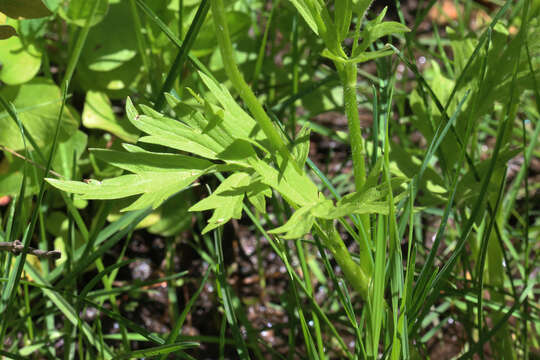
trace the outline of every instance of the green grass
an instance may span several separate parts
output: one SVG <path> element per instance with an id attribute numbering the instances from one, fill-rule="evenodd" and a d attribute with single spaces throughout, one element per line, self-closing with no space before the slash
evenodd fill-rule
<path id="1" fill-rule="evenodd" d="M 428 20 L 435 1 L 420 4 L 413 23 L 405 22 L 405 4 L 396 3 L 396 16 L 368 1 L 293 0 L 268 2 L 259 0 L 227 2 L 217 0 L 156 2 L 130 1 L 61 2 L 32 0 L 22 9 L 0 4 L 0 12 L 35 19 L 7 20 L 22 40 L 17 56 L 25 56 L 31 45 L 39 49 L 40 71 L 31 80 L 7 58 L 0 75 L 0 124 L 10 136 L 0 135 L 0 195 L 10 196 L 10 204 L 0 208 L 0 243 L 21 240 L 25 250 L 19 255 L 0 250 L 0 357 L 42 359 L 204 358 L 279 359 L 423 359 L 443 356 L 459 359 L 534 359 L 540 355 L 540 316 L 538 282 L 538 178 L 540 99 L 540 8 L 534 0 L 504 1 L 489 9 L 466 1 L 463 13 L 443 27 Z M 149 279 L 132 279 L 128 272 L 137 266 L 137 257 L 163 264 Z M 60 261 L 32 255 L 29 247 L 63 252 Z M 489 11 L 489 21 L 471 30 L 470 25 L 480 11 Z M 162 245 L 140 252 L 133 250 L 137 241 L 148 245 L 154 238 Z M 253 253 L 241 255 L 238 243 L 253 238 Z M 13 53 L 13 40 L 0 40 L 0 53 Z M 253 309 L 271 309 L 280 316 L 253 315 Z M 322 114 L 333 114 L 330 122 L 321 122 Z M 429 59 L 423 66 L 416 61 L 420 55 Z M 401 78 L 396 77 L 398 65 L 405 69 Z M 157 332 L 150 319 L 164 326 Z M 99 94 L 103 102 L 89 101 Z"/>

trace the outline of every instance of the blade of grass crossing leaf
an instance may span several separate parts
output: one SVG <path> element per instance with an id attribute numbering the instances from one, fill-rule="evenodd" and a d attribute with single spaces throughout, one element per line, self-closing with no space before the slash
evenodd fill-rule
<path id="1" fill-rule="evenodd" d="M 157 86 L 154 75 L 152 76 L 153 71 L 151 59 L 146 50 L 147 50 L 146 44 L 142 32 L 143 27 L 141 21 L 135 2 L 135 0 L 129 0 L 130 8 L 134 22 L 135 36 L 139 53 L 151 87 L 150 86 L 151 91 L 157 90 Z M 180 24 L 182 18 L 180 15 Z"/>
<path id="2" fill-rule="evenodd" d="M 448 261 L 443 266 L 441 270 L 435 278 L 432 286 L 433 294 L 437 294 L 448 277 L 463 249 L 464 251 L 465 243 L 468 238 L 475 220 L 481 208 L 482 203 L 487 191 L 488 185 L 492 177 L 502 144 L 503 139 L 509 122 L 510 117 L 509 113 L 514 103 L 513 94 L 515 93 L 511 90 L 511 95 L 507 107 L 507 111 L 505 117 L 499 126 L 496 141 L 491 159 L 489 165 L 488 170 L 482 182 L 478 197 L 473 207 L 468 220 L 465 225 L 461 230 L 461 234 L 455 249 Z M 427 309 L 434 300 L 432 295 L 425 305 Z M 518 71 L 514 71 L 513 88 L 515 85 L 515 76 Z M 493 211 L 490 211 L 490 216 L 494 216 Z M 462 148 L 462 156 L 465 152 Z M 516 60 L 515 64 L 519 63 Z M 516 64 L 514 69 L 517 69 Z"/>
<path id="3" fill-rule="evenodd" d="M 20 356 L 16 354 L 11 353 L 7 351 L 0 349 L 0 355 L 5 357 L 9 359 L 24 360 L 28 359 L 25 357 Z"/>
<path id="4" fill-rule="evenodd" d="M 0 313 L 6 311 L 9 313 L 9 308 L 18 285 L 23 269 L 31 237 L 32 237 L 45 190 L 44 176 L 41 180 L 40 188 L 37 201 L 32 211 L 30 224 L 27 227 L 22 240 L 24 247 L 22 254 L 17 257 L 15 268 L 10 274 L 6 290 L 2 292 L 0 307 Z M 64 88 L 63 95 L 63 99 L 55 129 L 55 133 L 44 174 L 48 174 L 51 167 L 52 161 L 56 147 L 62 117 L 66 98 L 66 92 Z M 20 121 L 12 104 L 6 104 L 2 98 L 2 102 L 6 109 L 11 108 L 10 114 L 19 125 L 25 149 L 27 149 L 25 140 L 25 136 L 21 121 Z M 7 324 L 5 318 L 2 322 L 2 330 Z M 23 200 L 24 196 L 19 199 Z M 4 333 L 3 329 L 0 333 Z"/>
<path id="5" fill-rule="evenodd" d="M 457 189 L 459 171 L 454 178 L 452 186 L 452 194 L 449 198 L 445 211 L 429 254 L 420 273 L 417 283 L 413 291 L 414 295 L 413 298 L 418 299 L 420 298 L 416 295 L 419 291 L 423 292 L 434 262 L 438 247 L 444 235 L 448 218 L 450 214 L 455 192 Z M 418 190 L 418 185 L 428 164 L 431 160 L 432 157 L 441 144 L 449 129 L 453 124 L 460 113 L 463 105 L 467 97 L 468 92 L 461 101 L 451 118 L 445 125 L 440 135 L 437 135 L 442 124 L 439 127 L 428 149 L 424 160 L 417 176 L 413 182 L 414 184 L 412 192 L 413 194 L 413 199 L 416 195 Z M 460 164 L 462 163 L 460 159 Z"/>
<path id="6" fill-rule="evenodd" d="M 85 336 L 91 345 L 92 344 L 95 348 L 99 345 L 99 341 L 95 338 L 94 333 L 88 325 L 88 324 L 81 320 L 74 309 L 65 298 L 63 298 L 57 291 L 50 290 L 51 286 L 38 272 L 33 266 L 26 262 L 25 267 L 25 271 L 33 278 L 36 283 L 47 286 L 41 289 L 44 295 L 48 297 L 72 324 L 76 326 L 80 325 Z M 110 350 L 107 346 L 103 346 L 104 354 L 108 359 L 112 358 L 112 354 Z"/>
<path id="7" fill-rule="evenodd" d="M 120 354 L 114 357 L 114 359 L 138 359 L 148 357 L 162 356 L 166 356 L 171 353 L 190 348 L 198 347 L 200 344 L 196 342 L 179 342 L 172 344 L 168 344 L 151 348 L 133 351 L 128 353 Z"/>
<path id="8" fill-rule="evenodd" d="M 210 267 L 206 272 L 202 279 L 199 287 L 196 291 L 191 297 L 189 301 L 184 308 L 181 314 L 178 318 L 173 327 L 168 338 L 166 340 L 166 344 L 172 344 L 176 340 L 178 336 L 181 332 L 181 329 L 186 318 L 188 314 L 191 310 L 193 305 L 204 288 L 211 272 Z M 161 358 L 161 360 L 164 360 L 166 356 L 164 354 Z"/>
<path id="9" fill-rule="evenodd" d="M 529 282 L 529 278 L 531 271 L 530 261 L 531 243 L 529 237 L 529 200 L 530 196 L 528 179 L 529 177 L 528 165 L 531 155 L 527 148 L 527 153 L 524 153 L 525 202 L 525 216 L 527 220 L 523 230 L 525 241 L 525 250 L 523 255 L 524 273 L 524 285 L 527 289 Z M 525 345 L 523 350 L 525 359 L 529 356 L 530 348 L 528 332 L 528 320 L 524 318 L 521 334 L 522 332 L 522 343 Z M 536 98 L 535 102 L 538 110 L 540 111 L 540 95 L 536 79 L 533 75 L 534 85 L 534 93 Z M 530 52 L 527 40 L 525 40 L 525 45 L 530 73 L 534 75 L 534 72 Z M 525 148 L 527 141 L 525 126 L 525 119 L 522 119 L 522 137 L 523 147 Z M 536 128 L 531 142 L 531 146 L 539 138 L 538 131 L 540 127 L 538 121 L 536 123 Z M 523 303 L 523 313 L 529 313 L 529 300 L 527 296 Z"/>
<path id="10" fill-rule="evenodd" d="M 62 285 L 74 278 L 78 277 L 85 271 L 87 267 L 102 256 L 107 251 L 125 236 L 129 233 L 134 230 L 135 226 L 152 212 L 151 208 L 147 208 L 140 212 L 137 212 L 138 214 L 127 226 L 108 239 L 108 240 L 85 257 L 81 257 L 75 266 L 72 272 L 57 283 L 58 286 Z"/>
<path id="11" fill-rule="evenodd" d="M 306 289 L 309 293 L 309 295 L 313 296 L 313 288 L 311 284 L 311 277 L 310 270 L 306 261 L 306 257 L 304 251 L 303 245 L 301 239 L 296 239 L 295 241 L 296 255 L 300 262 L 301 269 L 304 276 L 304 282 L 306 286 Z M 324 347 L 319 320 L 315 313 L 312 316 L 313 328 L 315 332 L 315 337 L 317 345 L 317 349 L 320 359 L 325 359 L 324 351 Z"/>
<path id="12" fill-rule="evenodd" d="M 508 9 L 512 3 L 512 0 L 507 0 L 497 13 L 493 18 L 490 24 L 486 30 L 482 33 L 474 50 L 463 69 L 455 83 L 454 87 L 444 107 L 445 111 L 449 106 L 461 84 L 467 74 L 467 72 L 473 61 L 478 55 L 484 43 L 499 20 L 504 14 Z"/>
<path id="13" fill-rule="evenodd" d="M 267 240 L 273 249 L 283 262 L 290 277 L 291 281 L 295 281 L 305 294 L 307 294 L 307 298 L 311 303 L 318 315 L 323 321 L 326 326 L 327 326 L 338 341 L 342 349 L 350 356 L 352 356 L 349 351 L 342 338 L 337 331 L 333 324 L 328 318 L 324 312 L 313 298 L 309 296 L 305 288 L 302 280 L 292 267 L 287 256 L 282 249 L 282 245 L 277 243 L 264 229 L 258 218 L 253 214 L 248 206 L 244 205 L 243 209 L 246 213 L 257 229 Z"/>
<path id="14" fill-rule="evenodd" d="M 143 0 L 135 0 L 137 4 L 143 11 L 151 21 L 155 23 L 166 36 L 180 49 L 182 46 L 182 41 L 177 38 L 174 34 L 167 26 L 153 11 Z M 190 54 L 187 54 L 189 60 L 193 63 L 196 68 L 215 81 L 216 80 L 211 71 L 208 70 L 206 66 L 202 63 L 194 56 Z"/>
<path id="15" fill-rule="evenodd" d="M 409 309 L 409 319 L 416 325 L 409 332 L 414 333 L 420 323 L 415 321 L 418 319 L 423 319 L 423 316 L 417 316 L 430 290 L 429 288 L 438 272 L 433 270 L 433 266 L 436 254 L 436 252 L 443 237 L 449 217 L 451 213 L 453 203 L 457 189 L 458 181 L 460 173 L 457 170 L 451 186 L 451 192 L 449 197 L 442 217 L 441 222 L 434 241 L 427 258 L 423 266 L 418 279 L 415 285 L 412 289 L 411 303 Z M 464 162 L 462 153 L 456 169 L 460 169 Z"/>
<path id="16" fill-rule="evenodd" d="M 41 150 L 32 136 L 26 128 L 26 126 L 18 121 L 17 112 L 13 105 L 5 100 L 3 96 L 0 96 L 0 102 L 10 117 L 15 123 L 18 127 L 22 128 L 21 133 L 24 134 L 23 141 L 27 139 L 32 147 L 38 155 L 41 161 L 45 162 L 46 159 Z M 26 144 L 25 147 L 26 150 Z"/>
<path id="17" fill-rule="evenodd" d="M 105 315 L 121 324 L 127 328 L 141 335 L 145 338 L 145 341 L 149 341 L 155 343 L 162 346 L 165 342 L 161 337 L 156 334 L 149 331 L 130 320 L 122 316 L 116 311 L 112 311 L 87 298 L 83 298 L 79 296 L 74 296 L 74 299 L 83 302 L 88 305 L 94 307 L 99 311 Z"/>
<path id="18" fill-rule="evenodd" d="M 165 92 L 169 92 L 172 88 L 175 80 L 184 66 L 185 61 L 187 58 L 191 48 L 206 18 L 209 8 L 210 0 L 202 0 L 200 4 L 184 40 L 172 65 L 161 89 L 156 96 L 155 105 L 156 110 L 161 111 L 165 103 Z"/>
<path id="19" fill-rule="evenodd" d="M 342 279 L 338 279 L 331 265 L 325 250 L 324 249 L 320 240 L 316 235 L 314 238 L 325 267 L 334 285 L 341 303 L 342 304 L 348 319 L 355 332 L 356 337 L 355 342 L 355 346 L 360 346 L 361 343 L 363 347 L 363 339 L 360 333 L 360 324 L 358 324 L 354 310 L 348 290 L 346 285 Z"/>
<path id="20" fill-rule="evenodd" d="M 261 42 L 259 48 L 258 54 L 255 65 L 254 71 L 252 77 L 252 88 L 256 89 L 259 76 L 265 58 L 265 54 L 269 32 L 271 27 L 275 9 L 279 6 L 280 0 L 275 0 L 277 1 L 272 2 L 272 7 L 270 13 L 266 22 L 265 28 Z"/>
<path id="21" fill-rule="evenodd" d="M 318 352 L 317 346 L 316 346 L 312 336 L 303 311 L 299 293 L 296 286 L 294 280 L 291 284 L 292 288 L 292 293 L 294 297 L 296 308 L 298 315 L 303 336 L 307 352 L 308 357 L 311 359 L 320 359 Z M 308 289 L 304 288 L 304 289 L 309 295 Z M 290 257 L 290 255 L 286 255 L 284 256 Z M 303 279 L 298 279 L 301 281 Z"/>
<path id="22" fill-rule="evenodd" d="M 112 236 L 116 235 L 121 237 L 128 233 L 124 232 L 125 228 L 130 226 L 134 221 L 139 221 L 142 219 L 141 214 L 147 214 L 151 211 L 148 208 L 135 211 L 129 212 L 125 214 L 119 219 L 100 230 L 101 226 L 95 226 L 96 232 L 99 231 L 95 237 L 95 242 L 92 244 L 99 245 L 109 240 Z M 88 254 L 93 251 L 93 247 L 88 242 L 81 248 L 80 248 L 75 251 L 77 262 L 86 258 Z M 61 264 L 51 271 L 47 279 L 47 280 L 51 282 L 58 278 L 64 270 L 64 265 Z M 104 224 L 109 210 L 101 212 L 102 220 L 95 223 L 99 224 Z M 100 213 L 99 211 L 98 211 L 98 218 Z M 118 235 L 121 231 L 122 235 Z M 88 247 L 87 254 L 85 252 Z M 91 235 L 90 239 L 92 239 Z"/>
<path id="23" fill-rule="evenodd" d="M 490 239 L 496 217 L 491 217 L 489 220 L 489 225 L 483 235 L 479 255 L 479 259 L 476 270 L 477 294 L 478 301 L 477 302 L 477 313 L 479 336 L 481 339 L 483 336 L 483 318 L 484 320 L 483 306 L 484 268 L 488 251 L 488 246 L 489 242 L 495 239 Z M 499 188 L 499 192 L 497 197 L 497 201 L 493 210 L 497 213 L 501 202 L 501 200 L 506 182 L 506 175 L 504 175 Z"/>
<path id="24" fill-rule="evenodd" d="M 370 323 L 368 339 L 371 338 L 371 343 L 368 343 L 367 349 L 368 353 L 368 357 L 376 357 L 378 353 L 380 335 L 384 313 L 384 305 L 385 301 L 384 296 L 385 274 L 386 242 L 385 236 L 386 232 L 385 225 L 385 216 L 378 214 L 376 221 L 376 230 L 375 237 L 376 241 L 375 248 L 375 264 L 372 283 L 372 287 L 369 298 L 369 315 Z"/>
<path id="25" fill-rule="evenodd" d="M 236 346 L 237 353 L 240 359 L 249 359 L 249 354 L 239 326 L 229 288 L 226 278 L 226 272 L 222 247 L 222 240 L 220 234 L 221 231 L 219 227 L 218 229 L 214 230 L 214 245 L 217 252 L 217 261 L 215 270 L 217 277 L 217 284 L 218 294 L 222 302 L 227 321 L 232 331 Z"/>
<path id="26" fill-rule="evenodd" d="M 90 280 L 84 287 L 81 291 L 79 296 L 84 297 L 82 298 L 87 297 L 88 292 L 93 289 L 102 278 L 114 270 L 129 264 L 135 261 L 135 259 L 130 259 L 132 260 L 127 260 L 117 263 L 111 265 L 101 271 Z"/>
<path id="27" fill-rule="evenodd" d="M 91 12 L 86 20 L 85 24 L 78 34 L 77 39 L 75 43 L 73 51 L 71 52 L 69 61 L 62 82 L 63 91 L 67 92 L 70 83 L 74 72 L 78 62 L 83 48 L 94 19 L 96 13 L 98 8 L 101 1 L 107 1 L 105 0 L 96 0 L 94 4 Z M 63 105 L 65 102 L 65 97 L 62 103 Z"/>

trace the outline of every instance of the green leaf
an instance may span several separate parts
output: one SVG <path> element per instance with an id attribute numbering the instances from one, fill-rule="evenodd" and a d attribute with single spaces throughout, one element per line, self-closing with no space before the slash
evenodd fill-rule
<path id="1" fill-rule="evenodd" d="M 384 36 L 390 35 L 412 31 L 409 28 L 401 23 L 392 21 L 388 21 L 377 24 L 368 30 L 369 38 L 372 42 Z"/>
<path id="2" fill-rule="evenodd" d="M 42 147 L 48 145 L 53 137 L 62 99 L 60 89 L 54 84 L 52 80 L 41 78 L 35 78 L 29 82 L 19 86 L 12 86 L 6 87 L 0 90 L 0 94 L 8 101 L 13 102 L 20 118 L 27 130 L 33 137 L 36 141 L 38 146 Z M 0 114 L 0 143 L 13 150 L 19 150 L 24 148 L 20 133 L 17 125 L 9 116 L 7 112 L 3 111 Z M 73 110 L 66 106 L 62 119 L 60 133 L 60 140 L 64 141 L 73 134 L 77 130 L 79 123 L 73 114 Z"/>
<path id="3" fill-rule="evenodd" d="M 117 117 L 114 113 L 109 99 L 106 94 L 101 92 L 89 91 L 87 93 L 82 115 L 82 122 L 85 127 L 101 129 L 109 132 L 128 142 L 135 142 L 138 138 L 138 130 L 129 122 Z"/>
<path id="4" fill-rule="evenodd" d="M 303 168 L 307 160 L 309 154 L 311 129 L 305 125 L 298 133 L 296 137 L 294 146 L 292 150 L 293 156 L 296 160 L 300 168 Z"/>
<path id="5" fill-rule="evenodd" d="M 328 49 L 324 49 L 321 55 L 335 61 L 342 63 L 360 63 L 369 61 L 378 58 L 386 56 L 393 54 L 393 50 L 386 48 L 375 51 L 367 52 L 363 52 L 359 54 L 352 58 L 347 59 L 343 57 L 337 56 L 331 52 Z"/>
<path id="6" fill-rule="evenodd" d="M 349 31 L 352 15 L 352 0 L 342 0 L 334 3 L 334 21 L 336 25 L 336 29 L 338 36 L 338 41 L 341 42 L 345 39 Z"/>
<path id="7" fill-rule="evenodd" d="M 313 15 L 312 11 L 306 3 L 305 0 L 288 0 L 292 3 L 303 18 L 311 29 L 315 34 L 318 34 L 318 29 L 314 14 Z"/>
<path id="8" fill-rule="evenodd" d="M 276 190 L 288 201 L 293 204 L 300 206 L 309 205 L 318 201 L 318 190 L 314 183 L 304 174 L 299 174 L 291 164 L 286 164 L 284 169 L 278 171 L 264 161 L 259 159 L 249 159 L 249 165 L 260 175 L 260 181 Z"/>
<path id="9" fill-rule="evenodd" d="M 386 183 L 376 186 L 367 188 L 365 187 L 360 191 L 349 194 L 344 197 L 333 207 L 330 202 L 321 202 L 318 206 L 313 208 L 313 212 L 314 216 L 325 219 L 336 219 L 353 214 L 388 214 L 389 210 L 388 202 L 386 199 L 388 192 Z M 392 189 L 396 190 L 409 179 L 402 177 L 394 177 L 391 181 Z M 394 196 L 394 203 L 399 202 L 407 193 L 402 191 L 401 194 Z"/>
<path id="10" fill-rule="evenodd" d="M 225 224 L 232 218 L 239 219 L 242 213 L 243 201 L 246 189 L 245 187 L 249 185 L 251 177 L 248 173 L 236 172 L 231 175 L 221 183 L 215 191 L 211 195 L 192 206 L 188 211 L 197 211 L 214 210 L 212 217 L 208 220 L 208 224 L 203 230 L 203 234 Z"/>
<path id="11" fill-rule="evenodd" d="M 369 22 L 364 29 L 362 33 L 363 40 L 361 44 L 356 48 L 352 58 L 355 58 L 360 55 L 374 42 L 378 39 L 384 36 L 407 32 L 411 31 L 404 25 L 400 23 L 391 21 L 385 22 L 378 22 L 382 20 L 382 16 L 373 21 Z"/>
<path id="12" fill-rule="evenodd" d="M 360 17 L 360 21 L 362 19 L 373 1 L 374 0 L 352 0 L 353 6 L 353 11 Z"/>
<path id="13" fill-rule="evenodd" d="M 205 171 L 214 164 L 206 160 L 178 154 L 148 152 L 136 146 L 126 144 L 126 147 L 132 152 L 122 152 L 113 150 L 99 149 L 91 149 L 92 154 L 97 158 L 110 164 L 120 168 L 137 174 L 147 172 L 169 172 L 188 171 L 192 170 L 199 171 Z"/>
<path id="14" fill-rule="evenodd" d="M 29 81 L 38 73 L 41 66 L 41 61 L 42 53 L 32 41 L 27 40 L 23 41 L 19 36 L 13 36 L 0 42 L 0 61 L 1 65 L 0 72 L 0 80 L 9 85 L 18 85 Z"/>
<path id="15" fill-rule="evenodd" d="M 141 198 L 121 211 L 130 211 L 144 208 L 148 206 L 157 207 L 173 194 L 182 190 L 198 178 L 204 172 L 196 170 L 191 171 L 159 172 L 145 172 L 137 174 L 125 175 L 110 179 L 106 179 L 102 181 L 94 180 L 90 180 L 86 183 L 84 182 L 60 180 L 48 178 L 46 180 L 53 186 L 61 190 L 79 195 L 83 199 L 115 199 L 122 198 L 134 195 L 142 194 Z"/>
<path id="16" fill-rule="evenodd" d="M 215 142 L 212 138 L 207 135 L 194 130 L 178 121 L 167 117 L 155 118 L 151 118 L 145 115 L 140 115 L 130 119 L 134 126 L 150 135 L 142 137 L 138 141 L 161 145 L 195 154 L 210 159 L 216 159 L 216 154 L 224 150 L 221 145 Z"/>
<path id="17" fill-rule="evenodd" d="M 272 193 L 271 189 L 266 185 L 261 182 L 256 181 L 251 183 L 246 193 L 246 195 L 251 204 L 261 213 L 266 213 L 266 197 L 271 197 Z"/>
<path id="18" fill-rule="evenodd" d="M 283 238 L 286 239 L 296 239 L 302 237 L 310 231 L 314 223 L 315 219 L 311 211 L 314 205 L 303 207 L 295 211 L 289 220 L 283 225 L 277 228 L 273 229 L 267 232 L 270 233 L 279 234 L 284 233 Z"/>
<path id="19" fill-rule="evenodd" d="M 109 0 L 71 0 L 67 2 L 62 2 L 58 12 L 61 17 L 69 23 L 82 27 L 86 25 L 86 22 L 92 13 L 97 1 L 99 1 L 98 7 L 95 11 L 90 26 L 93 26 L 101 22 L 106 15 L 108 10 Z"/>
<path id="20" fill-rule="evenodd" d="M 13 36 L 17 35 L 16 29 L 9 25 L 0 25 L 0 40 L 2 40 L 7 39 Z"/>
<path id="21" fill-rule="evenodd" d="M 236 138 L 240 138 L 249 141 L 253 140 L 258 141 L 266 139 L 265 135 L 259 127 L 254 119 L 240 107 L 225 86 L 217 83 L 202 72 L 199 72 L 199 76 L 211 93 L 221 105 L 224 111 L 223 116 L 223 121 L 222 125 L 225 130 Z"/>
<path id="22" fill-rule="evenodd" d="M 0 12 L 5 14 L 11 18 L 16 19 L 21 18 L 36 18 L 45 17 L 51 15 L 51 13 L 47 7 L 43 4 L 41 0 L 0 0 Z"/>
<path id="23" fill-rule="evenodd" d="M 111 4 L 107 16 L 97 25 L 90 31 L 84 48 L 81 57 L 81 67 L 94 71 L 103 72 L 109 71 L 117 68 L 135 57 L 137 53 L 137 46 L 134 34 L 135 30 L 129 6 L 129 2 L 123 1 L 121 3 Z"/>

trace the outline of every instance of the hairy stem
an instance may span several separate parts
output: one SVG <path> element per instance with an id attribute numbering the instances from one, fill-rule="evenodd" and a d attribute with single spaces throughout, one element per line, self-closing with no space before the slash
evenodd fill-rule
<path id="1" fill-rule="evenodd" d="M 275 150 L 279 151 L 284 160 L 291 160 L 292 165 L 300 172 L 301 172 L 298 166 L 292 157 L 279 133 L 268 116 L 257 98 L 247 83 L 237 67 L 231 42 L 228 26 L 226 20 L 226 13 L 222 0 L 211 0 L 211 7 L 217 38 L 226 74 L 239 94 L 242 99 L 269 140 L 271 145 Z"/>

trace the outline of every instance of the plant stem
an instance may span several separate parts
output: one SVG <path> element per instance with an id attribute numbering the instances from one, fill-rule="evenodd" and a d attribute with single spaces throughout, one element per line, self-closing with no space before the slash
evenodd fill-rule
<path id="1" fill-rule="evenodd" d="M 348 122 L 349 135 L 353 164 L 354 179 L 356 191 L 360 191 L 366 180 L 365 155 L 365 148 L 360 125 L 360 120 L 358 112 L 357 91 L 357 68 L 356 64 L 347 64 L 343 65 L 335 63 L 343 86 L 345 111 Z M 370 238 L 370 220 L 368 214 L 360 215 L 360 219 L 366 232 L 368 239 Z"/>
<path id="2" fill-rule="evenodd" d="M 324 234 L 323 238 L 324 242 L 343 271 L 348 282 L 361 296 L 364 300 L 368 300 L 368 289 L 370 280 L 363 270 L 352 258 L 349 251 L 337 231 L 330 222 L 323 231 L 320 232 Z"/>
<path id="3" fill-rule="evenodd" d="M 236 64 L 230 37 L 228 26 L 226 20 L 226 13 L 222 0 L 211 0 L 211 8 L 218 42 L 226 74 L 244 102 L 267 137 L 271 145 L 275 150 L 279 151 L 284 160 L 291 160 L 292 165 L 300 172 L 301 171 L 288 150 L 285 143 L 257 98 L 249 86 L 245 81 Z"/>
<path id="4" fill-rule="evenodd" d="M 344 101 L 345 111 L 348 121 L 349 136 L 351 145 L 351 150 L 352 154 L 355 185 L 357 192 L 361 189 L 365 182 L 366 174 L 365 164 L 364 143 L 361 130 L 357 104 L 357 96 L 356 92 L 357 78 L 356 64 L 346 64 L 338 70 L 344 89 Z"/>

